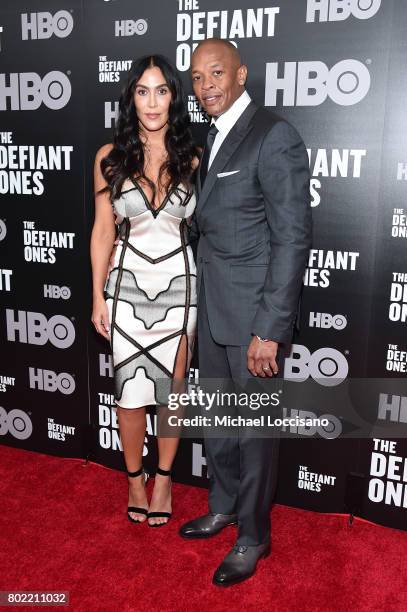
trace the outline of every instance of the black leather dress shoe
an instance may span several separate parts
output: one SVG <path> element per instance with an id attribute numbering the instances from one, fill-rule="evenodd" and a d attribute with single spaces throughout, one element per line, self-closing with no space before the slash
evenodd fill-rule
<path id="1" fill-rule="evenodd" d="M 193 520 L 186 523 L 180 528 L 179 534 L 185 538 L 206 538 L 214 536 L 227 526 L 237 524 L 237 515 L 235 514 L 227 515 L 229 514 L 222 514 L 210 513 L 208 514 Z"/>
<path id="2" fill-rule="evenodd" d="M 245 580 L 250 577 L 255 573 L 258 561 L 262 558 L 266 558 L 271 553 L 271 547 L 270 543 L 254 546 L 247 546 L 235 545 L 231 551 L 226 556 L 214 574 L 213 579 L 213 583 L 218 586 L 229 586 Z"/>

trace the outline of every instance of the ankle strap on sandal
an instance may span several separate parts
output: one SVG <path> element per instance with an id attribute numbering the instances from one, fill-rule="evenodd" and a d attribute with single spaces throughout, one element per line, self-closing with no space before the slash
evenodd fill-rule
<path id="1" fill-rule="evenodd" d="M 171 474 L 171 470 L 164 470 L 159 467 L 157 467 L 156 473 L 165 476 L 170 476 Z"/>
<path id="2" fill-rule="evenodd" d="M 144 470 L 143 465 L 139 470 L 132 472 L 127 471 L 127 475 L 130 477 L 135 477 L 139 476 L 144 473 Z"/>

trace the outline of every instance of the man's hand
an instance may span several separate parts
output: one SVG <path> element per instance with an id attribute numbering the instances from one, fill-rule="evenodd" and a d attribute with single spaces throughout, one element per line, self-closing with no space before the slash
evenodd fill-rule
<path id="1" fill-rule="evenodd" d="M 247 352 L 247 366 L 252 375 L 264 377 L 272 377 L 273 375 L 278 373 L 278 367 L 276 361 L 278 347 L 278 343 L 272 340 L 264 341 L 259 340 L 257 337 L 253 337 Z"/>

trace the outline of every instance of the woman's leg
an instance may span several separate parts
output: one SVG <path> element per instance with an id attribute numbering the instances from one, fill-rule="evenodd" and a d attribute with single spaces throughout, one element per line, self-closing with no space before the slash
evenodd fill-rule
<path id="1" fill-rule="evenodd" d="M 149 510 L 151 512 L 171 512 L 171 477 L 156 474 L 153 492 Z M 188 350 L 187 339 L 184 334 L 181 338 L 176 358 L 172 388 L 172 392 L 181 394 L 184 390 L 186 371 L 186 366 L 188 359 Z M 174 437 L 162 436 L 157 436 L 158 452 L 158 464 L 161 469 L 170 471 L 179 445 L 179 435 Z M 168 431 L 169 427 L 165 423 L 169 414 L 174 415 L 178 411 L 171 411 L 167 406 L 163 406 L 158 409 L 158 421 L 162 420 L 158 425 L 158 431 Z M 150 525 L 161 523 L 166 523 L 169 519 L 166 517 L 152 517 L 148 519 Z M 175 433 L 179 432 L 181 428 L 173 428 Z"/>
<path id="2" fill-rule="evenodd" d="M 117 406 L 117 412 L 119 424 L 120 438 L 122 443 L 126 467 L 129 472 L 137 471 L 142 465 L 142 458 L 146 427 L 146 411 L 144 407 L 135 409 L 128 409 Z M 128 477 L 129 489 L 129 506 L 134 506 L 148 509 L 148 503 L 145 489 L 144 474 L 138 477 Z M 129 515 L 133 518 L 142 522 L 146 520 L 146 516 L 135 512 L 130 512 Z"/>

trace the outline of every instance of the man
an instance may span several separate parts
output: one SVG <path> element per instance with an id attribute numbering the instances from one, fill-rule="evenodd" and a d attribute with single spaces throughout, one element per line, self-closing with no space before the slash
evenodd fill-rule
<path id="1" fill-rule="evenodd" d="M 198 200 L 194 222 L 199 235 L 197 258 L 199 367 L 201 381 L 218 378 L 240 381 L 242 376 L 263 378 L 283 375 L 283 352 L 291 341 L 303 277 L 311 244 L 311 219 L 308 158 L 304 144 L 294 128 L 275 114 L 256 106 L 245 89 L 247 69 L 241 62 L 237 49 L 229 42 L 218 39 L 207 39 L 198 46 L 192 56 L 192 76 L 194 92 L 202 106 L 213 119 L 198 173 Z M 273 438 L 253 438 L 242 433 L 222 439 L 206 436 L 205 445 L 210 482 L 209 513 L 183 525 L 179 533 L 186 538 L 212 537 L 229 525 L 238 524 L 238 541 L 215 572 L 212 582 L 223 587 L 244 580 L 255 572 L 258 560 L 270 554 L 270 510 L 275 481 L 277 439 Z"/>

